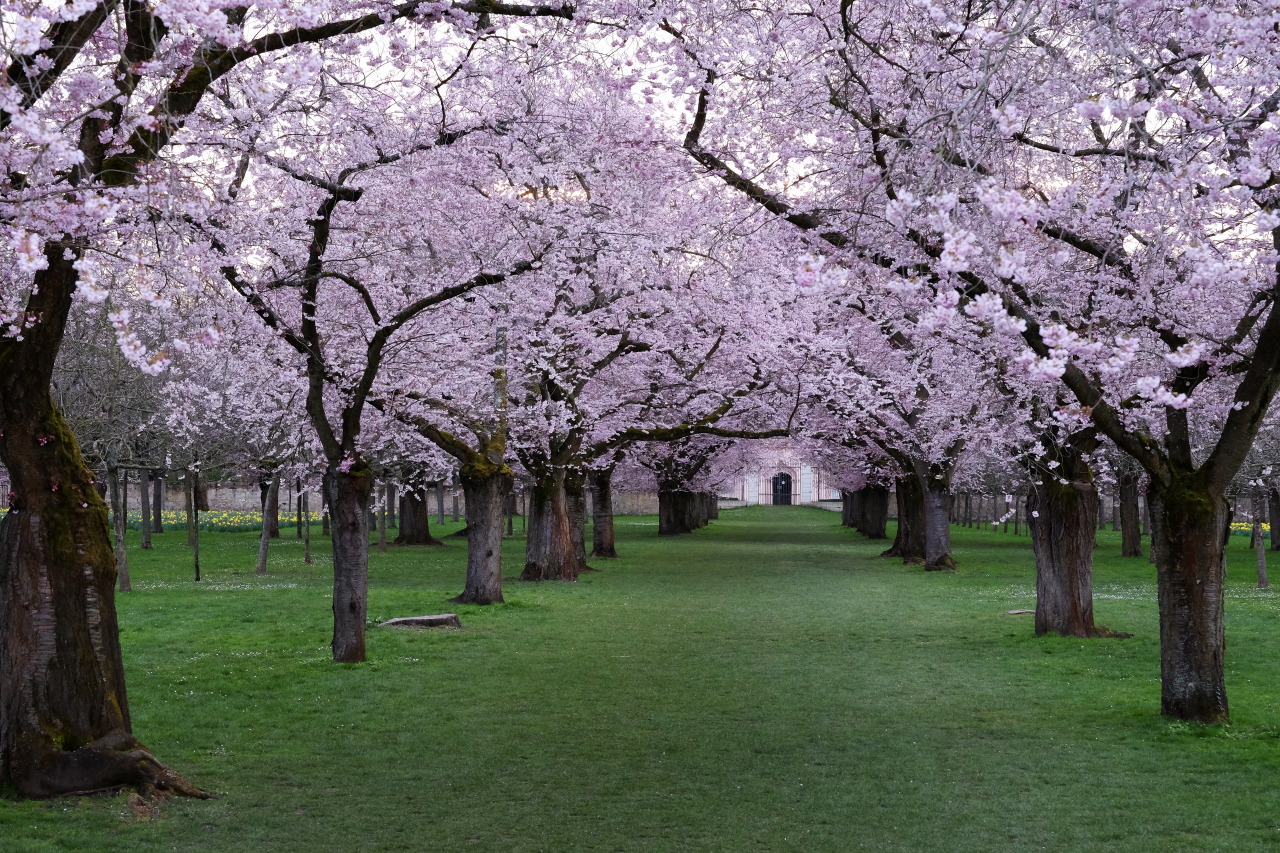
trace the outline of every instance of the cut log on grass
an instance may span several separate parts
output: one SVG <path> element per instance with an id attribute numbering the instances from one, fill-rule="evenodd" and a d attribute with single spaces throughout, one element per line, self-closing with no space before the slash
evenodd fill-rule
<path id="1" fill-rule="evenodd" d="M 1008 615 L 1034 614 L 1036 611 L 1033 609 L 1013 609 L 1004 612 Z"/>
<path id="2" fill-rule="evenodd" d="M 379 627 L 403 627 L 420 629 L 446 627 L 461 628 L 460 618 L 455 614 L 438 614 L 410 617 L 402 617 L 390 619 L 380 623 Z"/>

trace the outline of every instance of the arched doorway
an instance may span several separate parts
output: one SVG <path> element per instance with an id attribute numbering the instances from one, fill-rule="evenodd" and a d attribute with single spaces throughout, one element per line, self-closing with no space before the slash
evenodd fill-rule
<path id="1" fill-rule="evenodd" d="M 772 478 L 773 505 L 792 505 L 792 478 L 790 474 L 786 473 L 779 473 Z"/>

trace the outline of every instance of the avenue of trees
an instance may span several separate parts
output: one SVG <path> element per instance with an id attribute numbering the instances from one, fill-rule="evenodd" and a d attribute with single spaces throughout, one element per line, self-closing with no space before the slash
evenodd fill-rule
<path id="1" fill-rule="evenodd" d="M 333 555 L 333 660 L 364 661 L 370 527 L 386 507 L 404 507 L 406 540 L 427 541 L 426 498 L 448 481 L 466 493 L 468 565 L 458 602 L 502 602 L 501 535 L 517 477 L 530 484 L 525 581 L 568 581 L 614 553 L 609 495 L 621 481 L 659 493 L 661 532 L 686 533 L 714 518 L 716 488 L 745 465 L 744 441 L 785 436 L 840 481 L 845 521 L 923 570 L 955 569 L 949 528 L 970 493 L 1025 492 L 1037 570 L 1036 634 L 1113 635 L 1093 621 L 1091 575 L 1101 489 L 1118 501 L 1129 556 L 1138 557 L 1139 494 L 1145 494 L 1159 595 L 1162 713 L 1196 722 L 1226 721 L 1223 548 L 1234 494 L 1276 506 L 1272 401 L 1280 381 L 1280 73 L 1280 7 L 1129 0 L 863 3 L 504 2 L 16 0 L 0 8 L 0 43 L 8 57 L 0 92 L 0 461 L 12 485 L 0 531 L 0 785 L 32 798 L 125 785 L 202 796 L 132 733 L 113 599 L 128 572 L 102 494 L 123 522 L 124 483 L 218 467 L 252 474 L 268 509 L 285 485 L 328 511 Z M 896 495 L 896 539 L 886 539 L 889 494 Z M 586 542 L 587 493 L 593 494 L 595 542 Z"/>

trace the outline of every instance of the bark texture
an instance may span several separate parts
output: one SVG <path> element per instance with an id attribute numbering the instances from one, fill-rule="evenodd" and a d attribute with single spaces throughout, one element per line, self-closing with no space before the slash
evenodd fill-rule
<path id="1" fill-rule="evenodd" d="M 279 519 L 279 492 L 280 478 L 277 471 L 263 478 L 259 481 L 263 527 L 269 538 L 280 538 Z M 202 508 L 207 510 L 207 506 Z"/>
<path id="2" fill-rule="evenodd" d="M 334 581 L 332 606 L 334 618 L 332 648 L 334 661 L 342 663 L 363 662 L 366 658 L 365 637 L 368 582 L 368 548 L 369 536 L 367 507 L 372 491 L 372 477 L 367 468 L 357 466 L 346 472 L 330 468 L 324 475 L 323 487 L 331 515 L 331 539 L 334 557 Z"/>
<path id="3" fill-rule="evenodd" d="M 1141 519 L 1139 499 L 1139 486 L 1137 477 L 1127 476 L 1120 479 L 1119 486 L 1120 522 L 1122 534 L 1121 557 L 1138 557 L 1142 555 L 1141 540 Z"/>
<path id="4" fill-rule="evenodd" d="M 165 481 L 163 472 L 154 470 L 151 474 L 151 481 L 153 489 L 153 498 L 152 502 L 154 510 L 152 521 L 152 533 L 164 533 L 162 514 L 164 507 L 164 491 Z"/>
<path id="5" fill-rule="evenodd" d="M 48 389 L 75 282 L 74 253 L 52 242 L 46 251 L 47 268 L 37 275 L 38 289 L 27 306 L 39 320 L 21 340 L 0 340 L 0 459 L 11 480 L 10 510 L 0 522 L 0 786 L 28 797 L 46 797 L 123 785 L 184 794 L 203 795 L 157 761 L 132 735 L 114 601 L 117 575 L 106 509 L 69 428 L 52 401 Z"/>
<path id="6" fill-rule="evenodd" d="M 145 550 L 151 550 L 153 546 L 151 538 L 152 526 L 152 509 L 150 476 L 149 472 L 140 472 L 139 479 L 142 516 L 140 530 L 140 549 Z"/>
<path id="7" fill-rule="evenodd" d="M 922 490 L 924 495 L 925 552 L 924 567 L 929 571 L 956 569 L 956 564 L 950 553 L 950 532 L 952 497 L 950 490 L 946 486 L 932 486 Z"/>
<path id="8" fill-rule="evenodd" d="M 1269 536 L 1272 550 L 1280 550 L 1280 530 L 1277 523 L 1280 522 L 1280 489 L 1269 488 L 1265 491 L 1267 496 L 1268 516 L 1270 520 Z"/>
<path id="9" fill-rule="evenodd" d="M 889 498 L 889 488 L 878 485 L 868 485 L 859 491 L 860 497 L 857 514 L 854 519 L 854 527 L 867 538 L 875 540 L 887 539 L 887 529 Z"/>
<path id="10" fill-rule="evenodd" d="M 924 494 L 915 475 L 907 475 L 896 480 L 896 501 L 898 514 L 896 535 L 892 546 L 880 555 L 886 557 L 901 557 L 906 564 L 923 564 L 925 560 L 925 527 Z"/>
<path id="11" fill-rule="evenodd" d="M 577 573 L 595 571 L 586 563 L 585 532 L 587 509 L 585 475 L 582 471 L 566 471 L 565 482 L 565 493 L 573 552 L 573 558 L 577 564 Z"/>
<path id="12" fill-rule="evenodd" d="M 1040 636 L 1051 633 L 1072 637 L 1091 638 L 1101 636 L 1094 622 L 1092 599 L 1092 570 L 1095 533 L 1099 502 L 1097 491 L 1091 480 L 1077 471 L 1065 486 L 1055 477 L 1044 477 L 1040 485 L 1035 486 L 1028 498 L 1029 524 L 1036 561 L 1037 600 L 1035 618 L 1035 635 Z"/>
<path id="13" fill-rule="evenodd" d="M 463 593 L 450 600 L 455 602 L 484 605 L 503 602 L 501 567 L 502 537 L 505 505 L 514 483 L 514 476 L 509 467 L 489 464 L 464 464 L 461 470 L 461 484 L 464 492 L 468 535 L 468 552 L 466 581 Z"/>
<path id="14" fill-rule="evenodd" d="M 1153 480 L 1148 493 L 1157 570 L 1161 644 L 1162 714 L 1178 718 L 1203 722 L 1223 722 L 1229 717 L 1224 675 L 1224 552 L 1228 528 L 1228 508 L 1225 497 L 1211 492 L 1192 477 L 1174 477 L 1168 486 Z"/>
<path id="15" fill-rule="evenodd" d="M 429 531 L 430 511 L 426 495 L 416 490 L 405 490 L 400 499 L 400 524 L 394 545 L 414 545 L 443 546 L 444 542 L 433 537 Z"/>
<path id="16" fill-rule="evenodd" d="M 565 469 L 556 469 L 535 482 L 529 493 L 529 508 L 525 566 L 520 580 L 529 581 L 559 580 L 569 582 L 576 581 L 580 567 L 575 550 L 565 486 Z"/>
<path id="17" fill-rule="evenodd" d="M 591 471 L 590 480 L 593 496 L 592 512 L 593 524 L 593 547 L 590 557 L 595 558 L 617 558 L 612 497 L 612 469 Z"/>

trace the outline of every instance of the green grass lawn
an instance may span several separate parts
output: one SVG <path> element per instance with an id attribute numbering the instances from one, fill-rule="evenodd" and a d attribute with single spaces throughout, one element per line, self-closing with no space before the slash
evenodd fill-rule
<path id="1" fill-rule="evenodd" d="M 676 539 L 658 538 L 654 518 L 619 518 L 619 558 L 574 585 L 508 583 L 505 606 L 457 608 L 444 600 L 462 590 L 464 545 L 371 554 L 371 617 L 460 612 L 463 631 L 370 630 L 367 665 L 330 663 L 329 566 L 307 566 L 290 531 L 274 550 L 269 577 L 254 576 L 255 534 L 204 534 L 201 551 L 204 583 L 192 584 L 184 534 L 163 533 L 154 552 L 131 552 L 134 592 L 118 599 L 135 732 L 163 759 L 220 796 L 214 801 L 171 801 L 155 820 L 135 819 L 120 796 L 0 804 L 0 852 L 47 851 L 638 851 L 1114 851 L 1273 850 L 1280 845 L 1280 597 L 1256 590 L 1247 539 L 1232 538 L 1228 607 L 1230 726 L 1203 729 L 1160 718 L 1154 571 L 1144 559 L 1120 560 L 1118 534 L 1102 533 L 1095 582 L 1097 621 L 1136 637 L 1089 641 L 1033 638 L 1031 617 L 1004 611 L 1035 606 L 1033 566 L 1027 537 L 955 528 L 956 573 L 930 573 L 876 556 L 883 547 L 839 526 L 837 513 L 798 508 L 756 508 L 727 512 L 707 530 Z M 508 542 L 508 573 L 517 575 L 524 541 Z"/>

